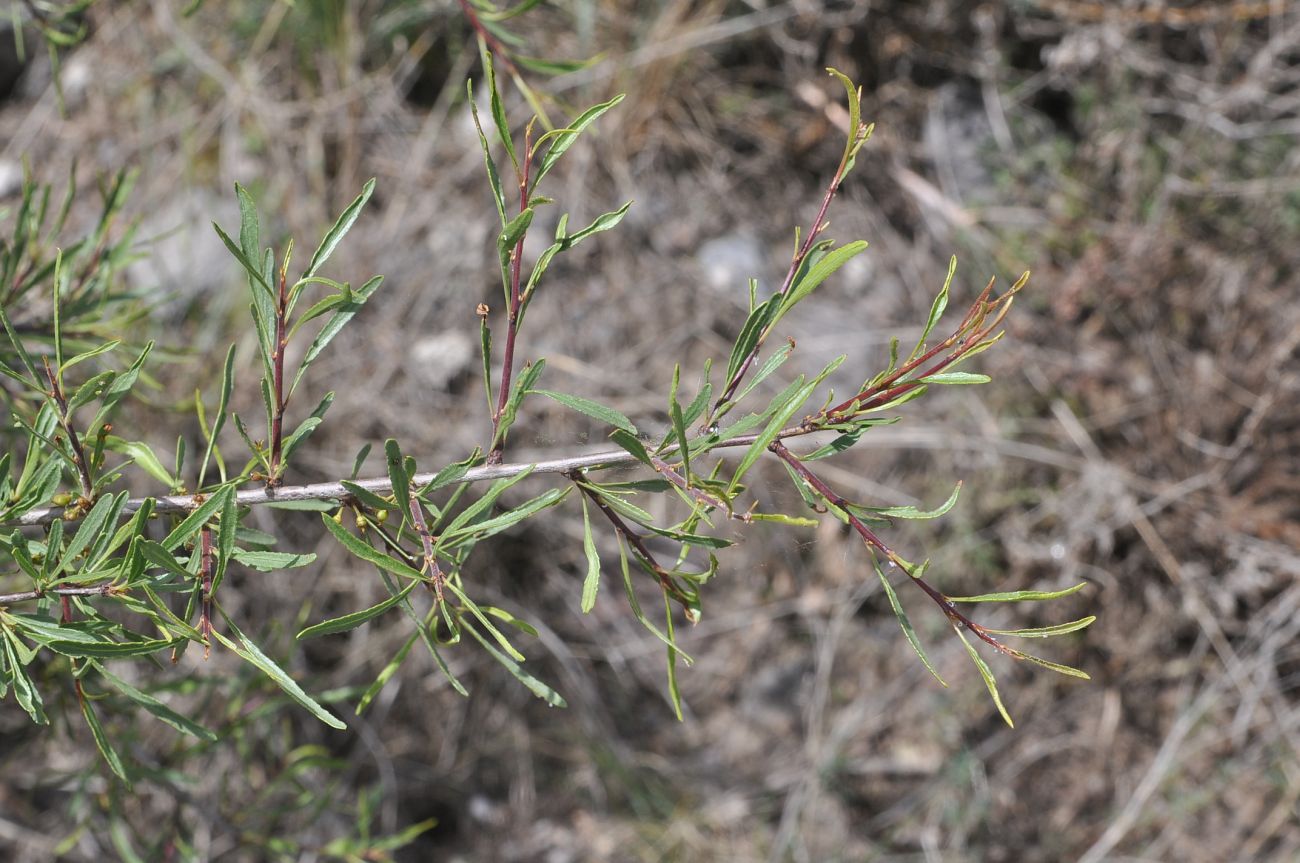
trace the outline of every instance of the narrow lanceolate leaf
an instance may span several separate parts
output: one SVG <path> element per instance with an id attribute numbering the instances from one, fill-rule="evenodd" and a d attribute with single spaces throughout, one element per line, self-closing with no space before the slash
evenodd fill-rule
<path id="1" fill-rule="evenodd" d="M 965 372 L 942 372 L 920 378 L 919 381 L 926 384 L 953 385 L 974 385 L 987 383 L 992 380 L 989 376 L 981 374 Z"/>
<path id="2" fill-rule="evenodd" d="M 886 575 L 877 562 L 875 568 L 884 588 L 891 607 L 906 638 L 926 668 L 942 686 L 947 687 L 946 683 L 936 670 L 923 649 L 915 632 L 895 592 Z"/>
<path id="3" fill-rule="evenodd" d="M 536 173 L 533 183 L 534 189 L 576 140 L 579 135 L 598 118 L 623 100 L 624 96 L 621 94 L 606 102 L 592 107 L 571 122 L 568 127 L 551 133 L 554 138 Z"/>
<path id="4" fill-rule="evenodd" d="M 545 396 L 570 408 L 593 418 L 603 423 L 623 430 L 633 435 L 637 435 L 637 429 L 630 419 L 617 410 L 579 396 L 545 390 L 534 389 L 529 393 Z"/>
<path id="5" fill-rule="evenodd" d="M 304 280 L 313 277 L 330 256 L 344 237 L 352 227 L 374 191 L 376 181 L 373 177 L 365 183 L 362 191 L 341 214 L 322 240 L 303 275 Z"/>
<path id="6" fill-rule="evenodd" d="M 492 60 L 492 51 L 483 52 L 490 93 L 490 108 L 499 138 L 505 146 L 516 172 L 519 168 L 519 163 L 513 142 L 508 121 L 497 84 L 494 64 Z"/>
<path id="7" fill-rule="evenodd" d="M 234 485 L 227 485 L 212 494 L 196 509 L 188 516 L 162 541 L 161 545 L 166 551 L 173 552 L 190 539 L 219 511 L 224 508 L 227 498 L 235 495 Z"/>
<path id="8" fill-rule="evenodd" d="M 805 298 L 831 275 L 851 259 L 866 249 L 868 245 L 867 241 L 853 241 L 829 252 L 819 259 L 790 290 L 781 306 L 780 311 L 772 322 L 772 326 L 798 303 Z"/>
<path id="9" fill-rule="evenodd" d="M 895 518 L 913 520 L 924 520 L 937 518 L 947 513 L 956 503 L 962 487 L 962 482 L 959 481 L 948 499 L 936 509 L 928 511 L 919 510 L 916 506 L 903 506 L 883 508 L 867 508 L 873 515 Z"/>
<path id="10" fill-rule="evenodd" d="M 406 469 L 405 461 L 399 445 L 395 439 L 390 438 L 385 441 L 386 463 L 396 505 L 408 525 L 413 524 L 413 519 L 410 501 L 410 475 Z"/>
<path id="11" fill-rule="evenodd" d="M 28 713 L 33 722 L 42 725 L 49 724 L 43 708 L 43 702 L 39 693 L 19 657 L 15 645 L 21 646 L 19 639 L 7 630 L 0 630 L 4 637 L 0 639 L 4 649 L 4 662 L 0 662 L 0 672 L 2 672 L 4 663 L 8 664 L 10 681 L 13 687 L 15 699 L 21 708 Z"/>
<path id="12" fill-rule="evenodd" d="M 944 597 L 951 602 L 966 602 L 964 603 L 1015 601 L 1039 601 L 1056 599 L 1073 594 L 1083 589 L 1087 585 L 1085 581 L 1071 587 L 1057 591 L 1038 591 L 1030 590 L 994 593 L 963 597 L 953 596 Z"/>
<path id="13" fill-rule="evenodd" d="M 303 690 L 295 680 L 291 677 L 244 635 L 223 610 L 222 615 L 229 630 L 235 634 L 238 644 L 214 628 L 213 635 L 226 646 L 242 658 L 259 669 L 296 702 L 317 718 L 331 727 L 341 730 L 347 729 L 346 724 L 327 710 Z"/>
<path id="14" fill-rule="evenodd" d="M 423 576 L 418 571 L 406 564 L 384 554 L 359 538 L 350 533 L 326 514 L 322 512 L 322 521 L 331 534 L 354 556 L 401 577 L 422 581 Z"/>
<path id="15" fill-rule="evenodd" d="M 300 640 L 333 633 L 348 631 L 382 614 L 402 602 L 420 582 L 411 581 L 407 586 L 397 593 L 371 607 L 349 614 L 340 616 L 305 628 L 297 634 L 296 638 Z"/>
<path id="16" fill-rule="evenodd" d="M 943 287 L 934 300 L 923 331 L 908 359 L 909 361 L 922 353 L 925 349 L 927 339 L 946 309 L 948 303 L 950 286 L 955 274 L 957 262 L 955 255 L 950 258 L 950 263 Z"/>
<path id="17" fill-rule="evenodd" d="M 313 553 L 297 553 L 266 551 L 252 551 L 236 550 L 232 556 L 233 560 L 250 569 L 265 572 L 271 572 L 302 567 L 313 563 L 317 556 Z"/>
<path id="18" fill-rule="evenodd" d="M 966 637 L 962 626 L 954 624 L 954 629 L 977 668 L 1000 714 L 1009 727 L 1014 728 L 1014 723 L 1004 705 L 996 685 L 995 679 L 989 666 Z"/>
<path id="19" fill-rule="evenodd" d="M 123 491 L 117 496 L 107 495 L 98 501 L 84 519 L 63 553 L 55 572 L 61 572 L 70 565 L 74 565 L 78 556 L 91 547 L 112 524 L 109 520 L 110 515 L 116 515 L 124 505 L 127 492 Z"/>
<path id="20" fill-rule="evenodd" d="M 675 645 L 675 632 L 673 618 L 673 608 L 671 598 L 665 589 L 664 594 L 666 622 L 666 632 L 670 643 L 667 647 L 667 670 L 670 698 L 674 709 L 675 715 L 679 722 L 683 721 L 682 700 L 678 683 L 677 670 L 677 660 L 679 653 Z"/>
<path id="21" fill-rule="evenodd" d="M 767 426 L 745 453 L 730 483 L 728 490 L 733 491 L 737 488 L 743 475 L 764 453 L 787 423 L 812 394 L 819 382 L 815 381 L 806 384 L 779 410 L 772 417 Z"/>
<path id="22" fill-rule="evenodd" d="M 139 641 L 118 642 L 107 640 L 81 641 L 50 641 L 44 645 L 56 652 L 70 657 L 103 658 L 117 658 L 150 654 L 174 645 L 174 641 L 167 639 L 148 639 Z"/>
<path id="23" fill-rule="evenodd" d="M 633 203 L 629 201 L 617 210 L 605 213 L 599 216 L 589 225 L 571 234 L 565 235 L 561 242 L 562 249 L 571 249 L 587 238 L 595 234 L 609 230 L 617 226 L 622 220 Z"/>
<path id="24" fill-rule="evenodd" d="M 89 699 L 83 696 L 79 699 L 82 712 L 96 745 L 102 756 L 115 774 L 130 787 L 131 781 L 116 750 L 102 726 L 93 708 Z"/>
<path id="25" fill-rule="evenodd" d="M 472 80 L 467 85 L 468 102 L 470 106 L 472 118 L 475 125 L 484 159 L 494 203 L 498 211 L 500 223 L 504 226 L 507 221 L 505 209 L 505 201 L 499 174 L 491 153 L 491 149 L 482 127 L 473 93 Z"/>
<path id="26" fill-rule="evenodd" d="M 1018 659 L 1025 660 L 1064 675 L 1086 680 L 1091 680 L 1090 675 L 1080 669 L 1057 663 L 1020 651 L 1008 648 L 1008 653 Z"/>
<path id="27" fill-rule="evenodd" d="M 161 721 L 179 731 L 208 742 L 215 742 L 218 738 L 215 733 L 173 710 L 154 697 L 137 689 L 108 671 L 101 665 L 96 662 L 96 668 L 105 679 L 123 694 Z"/>
<path id="28" fill-rule="evenodd" d="M 130 457 L 133 462 L 153 478 L 168 488 L 174 488 L 179 484 L 179 480 L 169 472 L 158 457 L 146 443 L 139 441 L 129 441 L 109 434 L 105 440 L 105 448 L 113 452 L 117 452 Z"/>
<path id="29" fill-rule="evenodd" d="M 360 310 L 364 304 L 383 282 L 383 276 L 376 275 L 352 292 L 352 302 L 341 304 L 336 308 L 311 344 L 295 376 L 289 391 L 291 396 L 305 372 L 331 341 Z"/>
<path id="30" fill-rule="evenodd" d="M 581 602 L 581 609 L 584 614 L 588 613 L 593 609 L 598 592 L 601 569 L 601 564 L 598 552 L 596 548 L 590 520 L 587 499 L 584 494 L 581 498 L 584 532 L 583 547 L 587 562 L 587 571 L 584 581 Z"/>
<path id="31" fill-rule="evenodd" d="M 439 543 L 439 549 L 452 549 L 471 539 L 476 542 L 505 530 L 545 509 L 557 504 L 569 493 L 570 487 L 549 490 L 517 507 L 492 518 L 471 523 L 454 531 L 450 530 L 445 531 Z"/>
<path id="32" fill-rule="evenodd" d="M 1066 634 L 1083 629 L 1095 622 L 1097 616 L 1091 615 L 1084 618 L 1051 626 L 1005 630 L 990 629 L 986 627 L 986 631 L 998 634 L 1030 638 L 1047 638 Z"/>
<path id="33" fill-rule="evenodd" d="M 232 344 L 229 349 L 224 362 L 218 407 L 213 419 L 213 424 L 209 434 L 203 458 L 200 463 L 198 485 L 202 487 L 206 474 L 209 460 L 216 446 L 218 436 L 223 427 L 226 420 L 229 401 L 233 389 L 234 375 L 234 362 L 236 346 Z"/>
<path id="34" fill-rule="evenodd" d="M 782 298 L 778 295 L 774 295 L 753 310 L 744 323 L 731 352 L 727 368 L 727 380 L 733 379 L 745 361 L 756 348 L 760 338 L 767 329 L 779 309 Z"/>
<path id="35" fill-rule="evenodd" d="M 115 407 L 129 392 L 135 385 L 143 365 L 155 343 L 151 341 L 145 345 L 140 354 L 127 370 L 116 376 L 100 398 L 100 407 L 87 428 L 96 432 L 108 418 Z"/>
<path id="36" fill-rule="evenodd" d="M 827 72 L 839 80 L 846 89 L 850 120 L 848 132 L 848 138 L 842 160 L 846 167 L 852 160 L 858 146 L 858 130 L 861 124 L 859 92 L 850 79 L 836 69 L 828 67 Z"/>
<path id="37" fill-rule="evenodd" d="M 516 660 L 497 649 L 486 637 L 479 633 L 474 626 L 464 625 L 464 630 L 469 632 L 490 654 L 531 692 L 552 707 L 567 707 L 565 700 L 551 687 L 524 669 Z"/>

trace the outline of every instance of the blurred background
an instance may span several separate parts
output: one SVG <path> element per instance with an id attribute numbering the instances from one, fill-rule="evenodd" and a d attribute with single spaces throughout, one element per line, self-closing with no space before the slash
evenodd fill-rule
<path id="1" fill-rule="evenodd" d="M 577 610 L 584 564 L 580 510 L 568 506 L 484 546 L 467 572 L 480 596 L 526 612 L 541 634 L 522 647 L 570 706 L 550 710 L 477 649 L 449 654 L 471 697 L 454 694 L 426 656 L 414 653 L 362 718 L 349 707 L 407 637 L 409 624 L 394 614 L 345 635 L 295 645 L 301 624 L 379 601 L 384 588 L 303 514 L 258 512 L 253 524 L 321 557 L 310 570 L 233 574 L 222 591 L 227 610 L 351 722 L 348 733 L 329 732 L 221 650 L 146 677 L 170 702 L 198 712 L 223 740 L 203 745 L 123 711 L 109 726 L 146 773 L 129 795 L 110 783 L 68 692 L 45 696 L 70 718 L 38 730 L 10 700 L 0 703 L 0 856 L 9 859 L 338 859 L 329 843 L 438 821 L 394 856 L 437 861 L 1297 861 L 1300 841 L 1300 4 L 1289 2 L 766 0 L 573 0 L 544 4 L 515 23 L 526 56 L 597 61 L 556 78 L 525 73 L 556 121 L 617 93 L 628 94 L 551 176 L 549 195 L 575 224 L 634 200 L 628 219 L 554 266 L 528 317 L 520 352 L 548 358 L 547 387 L 600 399 L 649 429 L 662 428 L 674 361 L 693 385 L 706 358 L 724 359 L 745 315 L 749 277 L 774 290 L 788 265 L 794 227 L 809 224 L 842 149 L 847 117 L 832 65 L 863 85 L 863 117 L 877 127 L 831 212 L 830 236 L 872 244 L 783 324 L 798 346 L 788 368 L 811 372 L 847 353 L 837 387 L 851 387 L 886 363 L 889 337 L 915 338 L 954 253 L 956 314 L 987 284 L 1033 272 L 1001 343 L 974 362 L 994 383 L 934 392 L 822 471 L 844 496 L 873 505 L 938 505 L 961 479 L 962 500 L 947 516 L 890 534 L 905 557 L 933 559 L 931 580 L 949 594 L 1090 585 L 1055 608 L 989 607 L 981 622 L 1007 628 L 1098 614 L 1093 627 L 1038 651 L 1091 673 L 1091 683 L 991 657 L 1017 728 L 1006 728 L 947 623 L 918 591 L 901 597 L 949 689 L 940 689 L 905 643 L 860 543 L 831 519 L 817 529 L 749 528 L 705 593 L 704 621 L 680 637 L 697 664 L 680 674 L 687 718 L 677 723 L 667 696 L 662 648 L 609 589 L 586 617 Z M 148 327 L 175 356 L 155 369 L 151 401 L 131 409 L 163 453 L 197 429 L 185 412 L 198 388 L 212 399 L 227 344 L 241 344 L 237 412 L 259 406 L 242 275 L 209 226 L 238 227 L 234 182 L 252 190 L 271 236 L 309 247 L 372 175 L 376 197 L 331 263 L 331 275 L 355 283 L 382 272 L 386 285 L 312 371 L 309 390 L 338 392 L 330 416 L 298 458 L 294 482 L 346 477 L 358 447 L 393 436 L 430 471 L 462 457 L 490 434 L 479 381 L 476 304 L 500 305 L 493 210 L 465 97 L 465 79 L 482 79 L 475 37 L 456 3 L 389 0 L 204 3 L 93 3 L 84 43 L 59 54 L 59 76 L 33 33 L 20 60 L 11 27 L 0 38 L 0 205 L 11 206 L 25 170 L 62 191 L 75 162 L 81 190 L 71 224 L 94 220 L 96 176 L 136 171 L 122 231 L 134 220 L 139 258 L 120 275 L 153 306 Z M 511 460 L 564 456 L 602 446 L 600 427 L 557 405 L 530 403 L 512 437 Z M 799 508 L 780 469 L 765 464 L 752 483 L 763 506 Z M 522 123 L 530 108 L 508 87 L 509 115 Z"/>

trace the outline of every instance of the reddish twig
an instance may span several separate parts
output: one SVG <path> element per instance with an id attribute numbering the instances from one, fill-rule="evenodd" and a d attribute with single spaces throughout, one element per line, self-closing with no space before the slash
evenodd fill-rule
<path id="1" fill-rule="evenodd" d="M 87 509 L 93 504 L 94 492 L 90 468 L 82 443 L 73 425 L 69 404 L 58 376 L 51 367 L 48 356 L 43 357 L 45 371 L 50 385 L 49 395 L 55 402 L 59 414 L 58 420 L 68 440 L 72 453 L 71 458 L 77 470 L 82 496 L 81 508 Z"/>
<path id="2" fill-rule="evenodd" d="M 282 483 L 283 418 L 287 404 L 284 388 L 284 374 L 288 304 L 288 295 L 286 287 L 286 273 L 282 267 L 279 280 L 272 361 L 272 387 L 271 450 L 269 468 L 269 475 L 266 479 L 266 488 L 275 488 Z"/>
<path id="3" fill-rule="evenodd" d="M 421 540 L 424 557 L 424 567 L 427 571 L 428 583 L 438 603 L 443 603 L 443 585 L 446 578 L 437 561 L 434 546 L 436 539 L 431 533 L 426 522 L 421 503 L 416 492 L 412 490 L 409 498 L 413 525 Z"/>
<path id="4" fill-rule="evenodd" d="M 883 542 L 876 533 L 850 510 L 851 503 L 834 491 L 778 440 L 768 449 L 781 459 L 813 489 L 821 496 L 844 513 L 850 525 L 870 548 L 884 556 L 891 566 L 901 569 L 909 574 L 910 580 L 916 584 L 934 601 L 953 624 L 966 629 L 1002 653 L 1019 658 L 1018 652 L 1001 643 L 983 627 L 960 612 L 948 598 L 917 575 L 913 574 L 914 567 Z"/>
<path id="5" fill-rule="evenodd" d="M 515 349 L 523 303 L 521 284 L 523 248 L 528 230 L 523 230 L 511 253 L 510 270 L 510 291 L 506 339 L 497 407 L 494 413 L 492 443 L 487 456 L 487 464 L 498 464 L 502 461 L 505 442 L 501 422 L 508 406 L 513 370 Z M 532 161 L 531 144 L 532 124 L 526 128 L 523 152 L 524 160 L 517 173 L 520 203 L 519 210 L 521 214 L 527 209 L 529 194 L 528 188 Z"/>
<path id="6" fill-rule="evenodd" d="M 690 599 L 673 580 L 669 572 L 659 564 L 653 554 L 646 545 L 642 536 L 630 528 L 624 520 L 608 506 L 602 497 L 584 483 L 581 472 L 573 471 L 566 475 L 592 502 L 606 517 L 621 536 L 625 538 L 641 561 L 658 579 L 663 590 L 686 609 L 691 610 Z"/>

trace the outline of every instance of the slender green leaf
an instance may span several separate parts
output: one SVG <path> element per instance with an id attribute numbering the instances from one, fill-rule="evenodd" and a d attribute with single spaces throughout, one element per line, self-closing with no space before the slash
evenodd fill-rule
<path id="1" fill-rule="evenodd" d="M 633 435 L 637 435 L 637 430 L 633 423 L 621 412 L 588 399 L 578 396 L 546 390 L 533 389 L 529 393 L 545 396 L 570 408 L 593 418 L 603 423 L 623 430 Z"/>
<path id="2" fill-rule="evenodd" d="M 599 117 L 622 101 L 625 96 L 621 94 L 606 102 L 593 106 L 576 118 L 565 128 L 552 132 L 554 138 L 540 164 L 531 187 L 535 190 L 542 180 L 577 139 L 579 135 Z"/>
<path id="3" fill-rule="evenodd" d="M 482 127 L 473 93 L 472 81 L 467 83 L 467 91 L 468 101 L 482 151 L 495 206 L 498 211 L 500 223 L 504 227 L 508 220 L 506 215 L 504 195 L 498 171 L 491 154 L 491 150 L 486 136 Z"/>
<path id="4" fill-rule="evenodd" d="M 226 646 L 242 658 L 259 669 L 296 702 L 327 725 L 340 730 L 346 730 L 347 725 L 323 707 L 302 689 L 300 685 L 246 637 L 223 610 L 221 614 L 230 630 L 238 640 L 238 644 L 214 628 L 213 635 Z"/>
<path id="5" fill-rule="evenodd" d="M 329 318 L 309 347 L 289 389 L 289 395 L 293 394 L 306 371 L 319 356 L 325 348 L 352 318 L 357 314 L 365 303 L 383 282 L 383 276 L 377 275 L 352 292 L 352 302 L 340 305 Z"/>
<path id="6" fill-rule="evenodd" d="M 226 498 L 235 494 L 235 486 L 226 485 L 210 495 L 175 528 L 174 528 L 160 544 L 168 552 L 174 551 L 191 538 L 219 511 L 225 506 Z"/>
<path id="7" fill-rule="evenodd" d="M 407 524 L 413 525 L 414 521 L 411 506 L 410 475 L 407 471 L 405 461 L 398 442 L 392 438 L 388 438 L 385 443 L 385 451 L 387 468 L 392 488 L 395 505 L 402 514 Z"/>
<path id="8" fill-rule="evenodd" d="M 1097 619 L 1094 614 L 1080 619 L 1056 625 L 1009 630 L 991 629 L 986 627 L 987 631 L 991 633 L 1029 638 L 1047 638 L 1071 633 L 1085 628 L 1092 624 Z"/>
<path id="9" fill-rule="evenodd" d="M 774 327 L 779 320 L 842 266 L 867 248 L 868 242 L 860 240 L 848 243 L 827 253 L 808 269 L 801 279 L 796 281 L 783 301 L 779 310 L 769 326 Z"/>
<path id="10" fill-rule="evenodd" d="M 316 274 L 352 227 L 374 191 L 376 180 L 372 178 L 365 183 L 361 192 L 341 214 L 322 240 L 303 275 L 303 279 L 310 279 Z"/>
<path id="11" fill-rule="evenodd" d="M 174 488 L 180 484 L 179 479 L 166 469 L 162 462 L 147 444 L 141 441 L 130 441 L 108 434 L 103 441 L 106 449 L 126 455 L 145 472 L 168 488 Z"/>
<path id="12" fill-rule="evenodd" d="M 131 788 L 131 781 L 122 762 L 120 757 L 101 724 L 92 706 L 89 698 L 83 696 L 79 699 L 81 711 L 90 729 L 97 748 L 111 769 L 127 786 Z"/>
<path id="13" fill-rule="evenodd" d="M 1000 696 L 993 673 L 988 665 L 967 638 L 961 626 L 954 623 L 953 628 L 962 642 L 969 655 L 976 666 L 1000 714 L 1009 727 L 1014 728 L 1014 724 Z"/>
<path id="14" fill-rule="evenodd" d="M 302 567 L 310 564 L 316 560 L 317 555 L 313 553 L 293 553 L 269 551 L 250 551 L 236 550 L 232 556 L 233 560 L 248 568 L 266 572 L 270 572 Z"/>
<path id="15" fill-rule="evenodd" d="M 957 501 L 963 484 L 960 480 L 947 500 L 936 509 L 928 511 L 920 510 L 916 507 L 911 505 L 882 508 L 862 508 L 877 516 L 910 520 L 926 520 L 940 517 L 950 511 Z"/>
<path id="16" fill-rule="evenodd" d="M 152 696 L 137 689 L 125 681 L 109 672 L 101 665 L 96 662 L 96 670 L 113 686 L 134 702 L 164 723 L 181 732 L 207 742 L 216 742 L 219 738 L 215 733 L 170 708 L 162 702 Z"/>
<path id="17" fill-rule="evenodd" d="M 497 649 L 481 634 L 472 626 L 466 624 L 463 628 L 483 646 L 485 650 L 536 696 L 552 707 L 567 707 L 565 700 L 551 687 L 527 671 L 513 658 Z"/>
<path id="18" fill-rule="evenodd" d="M 633 201 L 629 201 L 617 210 L 605 213 L 599 216 L 589 225 L 573 233 L 564 236 L 561 243 L 561 250 L 565 250 L 575 247 L 582 241 L 595 234 L 610 230 L 620 223 L 632 205 Z"/>
<path id="19" fill-rule="evenodd" d="M 208 436 L 203 458 L 199 465 L 198 486 L 202 487 L 205 481 L 208 464 L 216 446 L 219 433 L 225 424 L 230 397 L 233 390 L 234 376 L 234 363 L 236 347 L 233 343 L 229 349 L 223 364 L 218 406 L 213 418 L 213 423 L 210 431 L 205 430 Z"/>
<path id="20" fill-rule="evenodd" d="M 947 687 L 946 683 L 937 671 L 925 652 L 895 592 L 886 575 L 876 561 L 874 567 L 880 579 L 891 607 L 902 630 L 907 640 L 926 668 L 942 686 Z"/>
<path id="21" fill-rule="evenodd" d="M 949 290 L 954 277 L 957 264 L 957 259 L 955 255 L 951 256 L 948 270 L 943 287 L 934 300 L 923 331 L 908 359 L 909 361 L 920 355 L 925 349 L 927 339 L 946 309 L 949 298 Z"/>
<path id="22" fill-rule="evenodd" d="M 303 629 L 295 636 L 299 640 L 351 630 L 391 609 L 407 598 L 421 582 L 411 581 L 400 591 L 377 604 L 362 610 L 330 619 Z"/>
<path id="23" fill-rule="evenodd" d="M 949 602 L 973 603 L 978 602 L 1040 601 L 1056 599 L 1073 594 L 1081 590 L 1086 586 L 1088 582 L 1081 582 L 1071 587 L 1057 591 L 1043 591 L 1027 590 L 984 594 L 975 596 L 945 596 Z"/>
<path id="24" fill-rule="evenodd" d="M 581 610 L 585 615 L 593 609 L 598 592 L 601 570 L 601 563 L 595 543 L 590 520 L 587 498 L 584 494 L 581 499 L 584 532 L 583 547 L 587 562 L 587 572 L 584 580 L 581 601 Z"/>
<path id="25" fill-rule="evenodd" d="M 322 513 L 322 520 L 326 528 L 352 555 L 401 577 L 420 581 L 424 578 L 420 572 L 406 564 L 386 555 L 352 534 L 326 514 Z"/>
<path id="26" fill-rule="evenodd" d="M 944 372 L 930 375 L 917 379 L 924 384 L 952 385 L 976 385 L 990 382 L 991 378 L 987 375 L 967 372 Z"/>

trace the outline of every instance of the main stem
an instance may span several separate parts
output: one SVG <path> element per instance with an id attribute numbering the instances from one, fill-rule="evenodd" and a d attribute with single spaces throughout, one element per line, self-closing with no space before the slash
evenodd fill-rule
<path id="1" fill-rule="evenodd" d="M 499 387 L 497 407 L 494 414 L 492 442 L 487 457 L 487 464 L 498 464 L 502 463 L 505 440 L 505 434 L 501 424 L 509 402 L 514 362 L 514 355 L 523 301 L 521 282 L 523 246 L 527 233 L 526 229 L 516 243 L 511 255 L 510 270 L 510 290 L 506 342 L 504 350 L 502 375 Z M 528 207 L 529 184 L 531 163 L 531 126 L 525 131 L 524 162 L 518 175 L 519 189 L 519 214 L 523 213 Z"/>

